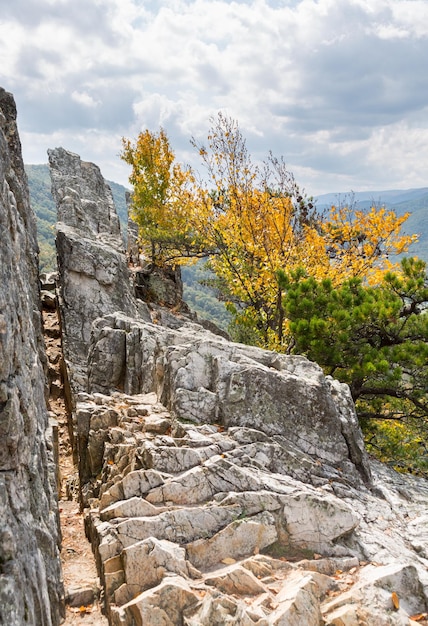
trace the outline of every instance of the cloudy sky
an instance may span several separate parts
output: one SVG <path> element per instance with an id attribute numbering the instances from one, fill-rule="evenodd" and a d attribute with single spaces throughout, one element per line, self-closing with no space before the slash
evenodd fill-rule
<path id="1" fill-rule="evenodd" d="M 208 133 L 210 117 L 221 111 L 237 120 L 256 161 L 270 152 L 283 157 L 308 194 L 420 187 L 428 186 L 428 0 L 0 0 L 0 85 L 15 95 L 25 163 L 45 163 L 47 148 L 62 146 L 99 165 L 106 178 L 125 184 L 130 170 L 120 159 L 121 137 L 135 138 L 145 127 L 157 132 L 162 125 L 179 160 L 200 167 L 189 138 L 203 139 Z"/>

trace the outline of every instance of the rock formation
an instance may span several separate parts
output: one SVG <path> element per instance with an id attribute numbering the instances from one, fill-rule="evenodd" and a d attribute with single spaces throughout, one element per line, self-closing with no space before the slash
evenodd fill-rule
<path id="1" fill-rule="evenodd" d="M 101 314 L 119 310 L 131 315 L 137 315 L 136 303 L 132 296 L 123 241 L 110 187 L 106 183 L 95 165 L 81 161 L 79 156 L 60 148 L 48 151 L 52 185 L 52 192 L 57 205 L 58 220 L 56 241 L 60 280 L 59 285 L 60 309 L 63 331 L 63 346 L 71 387 L 74 392 L 85 386 L 87 361 L 92 321 Z"/>
<path id="2" fill-rule="evenodd" d="M 64 348 L 71 380 L 72 421 L 78 453 L 82 508 L 104 589 L 106 613 L 112 626 L 143 624 L 206 626 L 224 625 L 355 626 L 409 625 L 411 615 L 421 623 L 428 608 L 428 535 L 426 531 L 428 490 L 426 481 L 398 475 L 367 457 L 348 388 L 323 374 L 319 367 L 302 357 L 292 357 L 232 343 L 197 324 L 191 317 L 148 303 L 139 303 L 131 286 L 135 268 L 128 271 L 108 192 L 96 167 L 82 162 L 78 157 L 59 149 L 50 152 L 53 186 L 59 210 L 58 247 Z"/>
<path id="3" fill-rule="evenodd" d="M 16 122 L 16 109 L 12 95 L 0 89 L 0 368 L 0 623 L 9 626 L 40 625 L 58 625 L 63 611 L 62 590 L 59 554 L 59 530 L 52 428 L 49 423 L 45 397 L 44 351 L 41 328 L 40 299 L 35 218 L 31 210 Z"/>
<path id="4" fill-rule="evenodd" d="M 302 357 L 290 357 L 234 343 L 200 325 L 181 302 L 180 277 L 175 271 L 165 278 L 143 267 L 135 250 L 128 264 L 111 193 L 97 167 L 60 148 L 49 152 L 53 191 L 58 208 L 59 301 L 71 430 L 79 466 L 80 500 L 104 592 L 105 611 L 112 626 L 155 625 L 219 626 L 225 624 L 269 626 L 384 626 L 428 623 L 428 488 L 426 480 L 399 475 L 367 457 L 348 387 L 324 376 L 319 367 Z M 57 626 L 63 614 L 53 429 L 49 422 L 45 398 L 45 356 L 42 339 L 35 222 L 29 203 L 12 96 L 0 89 L 0 279 L 5 287 L 0 292 L 0 599 L 0 624 Z M 54 306 L 51 293 L 43 295 Z"/>

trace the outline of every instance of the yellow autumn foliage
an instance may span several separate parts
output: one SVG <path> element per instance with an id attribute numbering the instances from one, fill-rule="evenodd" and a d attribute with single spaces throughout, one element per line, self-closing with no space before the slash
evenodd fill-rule
<path id="1" fill-rule="evenodd" d="M 134 144 L 124 138 L 122 158 L 132 167 L 130 181 L 133 186 L 132 216 L 139 225 L 141 246 L 154 263 L 184 263 L 195 257 L 208 257 L 223 299 L 234 307 L 235 320 L 254 329 L 256 343 L 264 347 L 287 351 L 289 339 L 283 308 L 283 293 L 278 278 L 279 270 L 292 271 L 303 267 L 308 275 L 318 279 L 329 278 L 338 285 L 348 278 L 360 277 L 370 284 L 378 284 L 386 272 L 399 266 L 389 259 L 395 254 L 405 252 L 415 238 L 401 234 L 401 226 L 408 216 L 397 217 L 394 212 L 374 207 L 367 211 L 360 211 L 348 206 L 332 207 L 327 215 L 318 215 L 312 203 L 301 190 L 282 161 L 270 155 L 262 166 L 253 164 L 237 123 L 221 114 L 213 122 L 206 146 L 192 141 L 204 164 L 209 179 L 202 185 L 192 171 L 177 164 L 167 136 L 162 128 L 158 134 L 145 130 Z"/>
<path id="2" fill-rule="evenodd" d="M 192 260 L 197 254 L 200 247 L 197 232 L 197 226 L 200 217 L 195 189 L 194 175 L 189 168 L 183 168 L 175 162 L 175 155 L 170 146 L 168 138 L 164 130 L 160 129 L 158 135 L 147 130 L 140 134 L 134 145 L 129 139 L 123 139 L 123 151 L 121 157 L 133 168 L 129 180 L 133 187 L 131 211 L 131 217 L 139 226 L 140 245 L 148 258 L 158 265 L 173 262 L 182 264 Z"/>

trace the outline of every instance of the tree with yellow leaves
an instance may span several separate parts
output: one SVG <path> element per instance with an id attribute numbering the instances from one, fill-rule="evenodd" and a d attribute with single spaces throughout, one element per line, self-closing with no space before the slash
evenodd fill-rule
<path id="1" fill-rule="evenodd" d="M 391 257 L 395 258 L 409 249 L 410 244 L 416 240 L 416 236 L 401 234 L 401 227 L 408 217 L 408 213 L 398 217 L 394 211 L 389 211 L 384 207 L 371 207 L 368 211 L 358 210 L 352 204 L 338 207 L 332 206 L 320 230 L 316 235 L 321 238 L 318 248 L 322 256 L 318 257 L 318 269 L 314 276 L 320 278 L 330 277 L 336 285 L 349 278 L 360 277 L 370 284 L 376 284 L 381 282 L 385 273 L 398 268 L 398 261 L 391 262 Z"/>
<path id="2" fill-rule="evenodd" d="M 252 162 L 243 137 L 236 122 L 220 114 L 209 132 L 207 147 L 192 141 L 202 158 L 208 174 L 208 180 L 203 197 L 206 213 L 212 217 L 205 224 L 207 239 L 215 243 L 216 253 L 210 257 L 210 266 L 215 276 L 213 282 L 233 312 L 237 339 L 251 341 L 260 345 L 272 347 L 281 346 L 283 339 L 284 315 L 281 290 L 277 277 L 277 270 L 285 266 L 296 266 L 304 262 L 310 253 L 306 243 L 306 231 L 316 227 L 318 220 L 314 205 L 306 198 L 282 160 L 270 154 L 262 165 L 257 165 Z"/>
<path id="3" fill-rule="evenodd" d="M 282 351 L 289 350 L 292 340 L 284 310 L 284 287 L 277 274 L 281 270 L 293 271 L 302 266 L 315 279 L 331 278 L 336 285 L 353 276 L 374 283 L 393 267 L 387 256 L 392 253 L 405 251 L 412 239 L 399 233 L 406 216 L 399 218 L 392 212 L 374 208 L 367 212 L 355 211 L 348 207 L 332 208 L 328 215 L 319 215 L 312 202 L 299 187 L 283 160 L 269 154 L 263 164 L 253 164 L 237 122 L 220 113 L 212 122 L 206 145 L 191 140 L 203 161 L 208 177 L 204 184 L 198 183 L 195 174 L 177 164 L 165 132 L 152 133 L 147 130 L 141 133 L 135 145 L 125 139 L 122 158 L 133 167 L 130 181 L 134 188 L 132 199 L 132 216 L 139 225 L 142 245 L 154 263 L 183 263 L 194 257 L 207 257 L 215 277 L 213 281 L 221 298 L 227 302 L 234 315 L 235 338 Z"/>
<path id="4" fill-rule="evenodd" d="M 199 256 L 206 256 L 208 252 L 205 245 L 200 239 L 197 232 L 198 204 L 195 194 L 194 178 L 190 168 L 184 168 L 177 163 L 165 131 L 161 128 L 158 134 L 146 130 L 141 133 L 134 145 L 129 139 L 123 139 L 123 150 L 121 156 L 132 168 L 129 180 L 133 187 L 131 213 L 132 219 L 139 225 L 140 246 L 153 265 L 182 264 Z"/>
<path id="5" fill-rule="evenodd" d="M 292 271 L 301 268 L 316 279 L 330 278 L 336 285 L 351 277 L 358 277 L 372 284 L 380 281 L 385 273 L 397 267 L 388 259 L 391 255 L 405 252 L 414 238 L 401 234 L 401 227 L 407 216 L 397 217 L 391 210 L 373 208 L 369 212 L 357 211 L 352 207 L 332 207 L 327 215 L 318 214 L 312 202 L 300 188 L 282 160 L 270 155 L 260 167 L 252 162 L 243 137 L 236 122 L 220 114 L 213 122 L 206 147 L 193 142 L 198 149 L 209 175 L 207 186 L 214 190 L 212 194 L 205 193 L 205 199 L 214 206 L 205 213 L 216 215 L 208 222 L 210 231 L 208 238 L 215 241 L 216 254 L 211 257 L 210 264 L 223 297 L 228 300 L 234 313 L 235 338 L 254 342 L 264 347 L 285 351 L 289 350 L 294 338 L 288 333 L 288 322 L 284 313 L 284 287 L 277 273 L 283 270 Z"/>

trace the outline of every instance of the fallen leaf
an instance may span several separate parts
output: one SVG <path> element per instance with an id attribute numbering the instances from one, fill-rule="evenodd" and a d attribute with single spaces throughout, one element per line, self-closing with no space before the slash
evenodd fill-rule
<path id="1" fill-rule="evenodd" d="M 398 596 L 396 592 L 392 592 L 391 596 L 392 602 L 393 604 L 395 609 L 398 610 L 400 604 Z"/>
<path id="2" fill-rule="evenodd" d="M 79 607 L 68 607 L 71 612 L 74 613 L 78 613 L 82 615 L 88 613 L 90 613 L 94 611 L 94 609 L 93 605 L 91 605 L 85 606 L 83 605 Z"/>
<path id="3" fill-rule="evenodd" d="M 421 614 L 416 614 L 411 616 L 410 619 L 416 622 L 419 622 L 423 620 L 428 619 L 428 613 L 419 613 Z"/>

